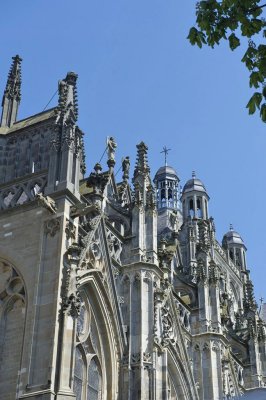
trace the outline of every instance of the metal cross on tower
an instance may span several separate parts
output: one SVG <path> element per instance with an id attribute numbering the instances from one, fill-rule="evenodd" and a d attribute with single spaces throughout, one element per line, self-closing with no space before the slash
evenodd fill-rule
<path id="1" fill-rule="evenodd" d="M 167 166 L 167 156 L 169 152 L 171 149 L 167 149 L 167 148 L 168 147 L 164 146 L 162 151 L 159 153 L 164 153 L 165 159 L 165 166 Z"/>

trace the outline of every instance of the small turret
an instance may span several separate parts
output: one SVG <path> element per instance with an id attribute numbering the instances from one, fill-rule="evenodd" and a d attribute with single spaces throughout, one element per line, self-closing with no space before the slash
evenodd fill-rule
<path id="1" fill-rule="evenodd" d="M 0 127 L 10 127 L 16 122 L 18 110 L 21 98 L 21 63 L 22 59 L 17 55 L 12 58 L 13 62 L 10 69 L 6 86 L 3 97 L 2 104 L 2 111 L 1 122 Z"/>
<path id="2" fill-rule="evenodd" d="M 176 172 L 172 167 L 166 165 L 158 169 L 156 173 L 154 180 L 155 185 L 157 192 L 157 209 L 160 210 L 164 208 L 169 208 L 174 210 L 178 210 L 178 189 L 179 179 Z"/>
<path id="3" fill-rule="evenodd" d="M 246 254 L 245 254 L 247 249 L 239 233 L 234 230 L 232 225 L 230 225 L 230 227 L 229 231 L 225 234 L 223 238 L 222 245 L 224 249 L 228 251 L 228 255 L 230 259 L 234 262 L 234 264 L 244 271 L 246 270 Z"/>
<path id="4" fill-rule="evenodd" d="M 194 170 L 192 174 L 192 179 L 188 180 L 184 186 L 181 199 L 182 203 L 183 213 L 183 217 L 184 221 L 190 218 L 208 219 L 208 205 L 209 197 L 205 187 L 201 180 L 197 179 Z"/>
<path id="5" fill-rule="evenodd" d="M 180 209 L 179 194 L 179 181 L 180 181 L 176 172 L 171 166 L 166 165 L 159 168 L 155 175 L 154 182 L 156 190 L 157 205 L 158 215 L 158 234 L 165 233 L 178 229 L 182 222 L 182 217 Z"/>

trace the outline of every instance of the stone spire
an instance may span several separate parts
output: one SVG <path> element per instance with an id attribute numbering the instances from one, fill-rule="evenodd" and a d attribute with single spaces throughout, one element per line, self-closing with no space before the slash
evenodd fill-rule
<path id="1" fill-rule="evenodd" d="M 69 122 L 73 124 L 77 121 L 78 117 L 77 89 L 76 84 L 78 76 L 75 72 L 68 72 L 65 79 L 59 81 L 58 88 L 59 97 L 58 106 L 58 111 L 59 119 L 64 123 L 69 123 Z"/>
<path id="2" fill-rule="evenodd" d="M 148 148 L 144 142 L 143 141 L 137 145 L 137 157 L 136 164 L 134 172 L 134 180 L 136 179 L 138 175 L 145 175 L 149 174 L 150 170 L 147 159 L 147 152 Z"/>
<path id="3" fill-rule="evenodd" d="M 46 194 L 52 193 L 56 190 L 63 190 L 67 189 L 79 198 L 79 181 L 83 175 L 85 166 L 84 159 L 84 146 L 83 133 L 76 124 L 78 117 L 77 88 L 77 81 L 78 75 L 73 72 L 68 72 L 65 78 L 59 81 L 58 88 L 59 98 L 56 110 L 56 117 L 55 128 L 53 133 L 52 144 L 53 151 L 50 156 L 49 166 L 48 183 L 46 189 Z"/>
<path id="4" fill-rule="evenodd" d="M 17 55 L 13 58 L 12 56 L 13 62 L 10 69 L 6 86 L 4 93 L 2 102 L 2 106 L 1 127 L 10 127 L 16 122 L 18 107 L 20 103 L 21 97 L 21 63 L 22 59 Z"/>

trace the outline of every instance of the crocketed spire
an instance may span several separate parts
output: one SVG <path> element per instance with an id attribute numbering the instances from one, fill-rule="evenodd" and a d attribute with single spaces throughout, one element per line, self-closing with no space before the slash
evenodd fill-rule
<path id="1" fill-rule="evenodd" d="M 59 97 L 58 106 L 59 118 L 65 122 L 70 122 L 74 123 L 78 120 L 78 116 L 77 89 L 76 86 L 78 75 L 73 72 L 68 72 L 65 79 L 59 81 L 58 87 Z"/>
<path id="2" fill-rule="evenodd" d="M 20 103 L 21 97 L 21 65 L 22 59 L 17 55 L 12 58 L 13 62 L 10 69 L 6 86 L 3 97 L 2 106 L 1 127 L 10 127 L 16 122 L 18 107 Z"/>
<path id="3" fill-rule="evenodd" d="M 149 174 L 150 170 L 147 159 L 147 152 L 148 148 L 146 144 L 142 141 L 136 146 L 137 148 L 137 156 L 135 169 L 134 174 L 134 178 L 136 178 L 139 174 L 143 175 L 144 174 Z"/>

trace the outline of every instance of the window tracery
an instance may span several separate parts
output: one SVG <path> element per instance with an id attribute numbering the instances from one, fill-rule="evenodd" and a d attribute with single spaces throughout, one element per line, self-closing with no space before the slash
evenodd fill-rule
<path id="1" fill-rule="evenodd" d="M 15 390 L 17 382 L 17 372 L 20 368 L 23 335 L 20 333 L 24 331 L 25 319 L 25 307 L 26 305 L 24 284 L 22 279 L 12 265 L 4 260 L 0 260 L 0 361 L 0 392 L 3 397 L 7 399 L 15 398 L 16 395 Z M 10 365 L 9 359 L 12 359 L 12 365 Z"/>
<path id="2" fill-rule="evenodd" d="M 73 389 L 76 396 L 77 400 L 102 400 L 102 389 L 103 381 L 101 363 L 102 365 L 102 355 L 100 339 L 95 317 L 91 307 L 85 294 L 83 292 L 82 297 L 81 310 L 77 322 L 77 343 L 75 357 L 74 380 L 74 385 Z"/>

